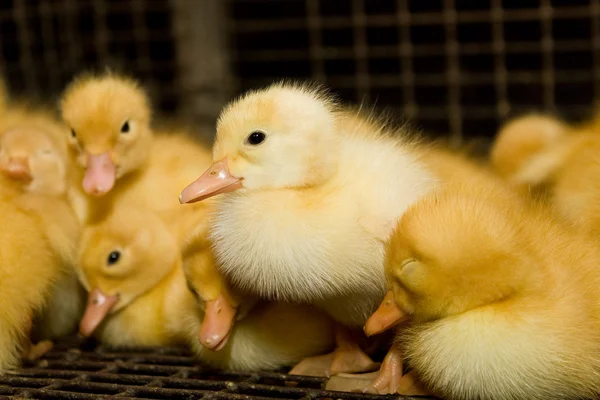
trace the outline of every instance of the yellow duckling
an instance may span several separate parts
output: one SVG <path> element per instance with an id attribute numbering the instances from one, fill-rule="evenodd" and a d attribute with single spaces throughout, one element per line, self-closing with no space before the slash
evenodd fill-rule
<path id="1" fill-rule="evenodd" d="M 383 266 L 384 244 L 397 220 L 407 207 L 447 178 L 460 179 L 463 169 L 477 169 L 456 156 L 452 162 L 427 155 L 428 147 L 408 140 L 403 132 L 339 106 L 323 89 L 303 85 L 275 84 L 265 89 L 249 92 L 225 107 L 219 118 L 213 152 L 213 165 L 197 180 L 182 191 L 180 201 L 188 203 L 222 195 L 210 227 L 217 264 L 235 287 L 266 299 L 312 304 L 324 310 L 338 322 L 337 347 L 327 374 L 368 371 L 378 368 L 357 344 L 356 334 L 386 293 Z M 299 365 L 291 373 L 306 373 L 305 365 Z M 456 174 L 444 170 L 443 165 L 451 165 Z"/>
<path id="2" fill-rule="evenodd" d="M 178 207 L 177 196 L 182 186 L 197 176 L 197 171 L 210 165 L 210 151 L 183 134 L 154 134 L 151 125 L 151 111 L 148 96 L 136 81 L 111 73 L 96 76 L 85 75 L 74 80 L 65 91 L 61 100 L 62 117 L 70 128 L 70 150 L 78 165 L 80 174 L 75 185 L 84 189 L 77 197 L 81 218 L 87 223 L 96 224 L 108 217 L 115 207 L 125 204 L 167 213 L 173 208 L 172 218 L 183 221 L 187 218 L 201 222 L 209 217 L 210 204 L 198 204 L 188 210 Z M 208 277 L 213 283 L 210 289 L 202 292 L 205 296 L 208 319 L 199 335 L 199 340 L 209 348 L 214 348 L 224 340 L 231 328 L 239 305 L 222 276 L 210 274 L 211 268 L 205 268 L 206 260 L 211 258 L 210 246 L 206 244 L 206 232 L 194 228 L 197 232 L 186 254 L 186 273 L 195 286 L 201 286 Z"/>
<path id="3" fill-rule="evenodd" d="M 600 283 L 600 252 L 596 243 L 580 232 L 554 218 L 545 207 L 532 203 L 498 185 L 485 184 L 467 185 L 450 184 L 420 200 L 404 214 L 388 244 L 386 254 L 386 272 L 391 292 L 379 312 L 370 319 L 367 328 L 375 333 L 392 325 L 394 320 L 411 319 L 410 325 L 399 332 L 397 346 L 408 359 L 413 371 L 398 381 L 390 371 L 398 367 L 398 361 L 388 357 L 386 371 L 375 381 L 374 388 L 380 391 L 410 386 L 405 381 L 414 377 L 440 397 L 451 400 L 472 399 L 540 399 L 595 398 L 600 394 L 600 299 L 597 288 Z"/>
<path id="4" fill-rule="evenodd" d="M 54 282 L 52 292 L 34 325 L 33 340 L 53 339 L 75 332 L 78 321 L 83 313 L 84 301 L 84 293 L 76 278 L 73 268 L 75 250 L 80 228 L 66 197 L 68 177 L 70 167 L 66 147 L 65 128 L 50 113 L 22 105 L 12 105 L 0 120 L 0 172 L 6 177 L 2 182 L 16 191 L 13 200 L 24 209 L 30 209 L 39 213 L 55 249 L 64 260 L 59 270 L 61 274 Z"/>
<path id="5" fill-rule="evenodd" d="M 215 367 L 236 370 L 269 369 L 293 364 L 303 357 L 325 350 L 332 345 L 333 339 L 331 324 L 326 316 L 307 306 L 276 304 L 259 304 L 235 325 L 225 341 L 219 344 L 215 351 L 206 350 L 196 339 L 196 332 L 200 331 L 204 315 L 201 288 L 194 287 L 197 298 L 188 288 L 182 266 L 182 258 L 177 236 L 165 222 L 152 212 L 135 209 L 123 208 L 98 225 L 87 227 L 83 236 L 80 257 L 80 278 L 90 293 L 88 307 L 81 323 L 81 331 L 86 334 L 95 334 L 102 342 L 118 347 L 190 345 L 200 360 Z"/>

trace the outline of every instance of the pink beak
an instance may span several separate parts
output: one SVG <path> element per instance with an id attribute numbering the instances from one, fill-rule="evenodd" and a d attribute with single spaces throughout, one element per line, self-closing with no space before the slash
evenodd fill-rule
<path id="1" fill-rule="evenodd" d="M 187 186 L 181 193 L 179 199 L 181 203 L 191 203 L 201 201 L 220 194 L 234 191 L 242 187 L 242 179 L 232 176 L 229 172 L 226 159 L 215 163 L 207 170 L 194 182 Z"/>
<path id="2" fill-rule="evenodd" d="M 389 290 L 378 309 L 375 312 L 366 322 L 364 327 L 364 331 L 367 336 L 370 336 L 378 334 L 387 330 L 393 326 L 407 319 L 408 317 L 404 312 L 399 309 L 395 303 L 393 296 L 393 292 Z"/>
<path id="3" fill-rule="evenodd" d="M 112 160 L 109 152 L 96 155 L 88 154 L 87 167 L 83 181 L 83 187 L 86 193 L 97 196 L 102 196 L 111 190 L 114 185 L 116 177 L 116 167 Z"/>
<path id="4" fill-rule="evenodd" d="M 5 173 L 9 177 L 16 180 L 27 181 L 31 181 L 33 177 L 32 177 L 27 158 L 18 157 L 20 158 L 11 158 L 6 165 L 3 166 L 2 169 Z"/>
<path id="5" fill-rule="evenodd" d="M 198 339 L 203 346 L 210 350 L 219 351 L 226 345 L 230 334 L 237 311 L 226 299 L 221 293 L 215 300 L 205 302 L 206 306 L 204 319 L 198 334 Z"/>
<path id="6" fill-rule="evenodd" d="M 101 323 L 109 312 L 117 302 L 120 296 L 116 295 L 105 295 L 99 288 L 95 288 L 89 295 L 86 309 L 83 317 L 80 323 L 80 333 L 86 337 L 90 336 Z"/>

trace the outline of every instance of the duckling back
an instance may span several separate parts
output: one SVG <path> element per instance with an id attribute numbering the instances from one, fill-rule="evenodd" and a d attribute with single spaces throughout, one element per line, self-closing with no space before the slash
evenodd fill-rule
<path id="1" fill-rule="evenodd" d="M 570 151 L 554 175 L 552 191 L 552 197 L 560 213 L 569 220 L 591 231 L 596 232 L 600 231 L 600 185 L 597 180 L 600 173 L 600 136 L 596 134 L 584 134 L 572 138 L 566 145 L 570 147 Z"/>
<path id="2" fill-rule="evenodd" d="M 423 206 L 409 214 L 419 226 L 406 219 L 399 232 L 412 246 L 409 254 L 418 254 L 415 266 L 397 268 L 394 273 L 418 296 L 412 300 L 415 323 L 399 334 L 409 363 L 422 381 L 437 394 L 448 399 L 542 399 L 591 398 L 600 394 L 600 299 L 597 288 L 600 283 L 600 248 L 582 232 L 554 217 L 546 207 L 528 202 L 500 187 L 479 189 L 450 187 L 443 195 L 433 194 Z"/>
<path id="3" fill-rule="evenodd" d="M 44 230 L 44 226 L 39 216 L 29 210 L 24 210 L 13 203 L 11 197 L 3 193 L 0 197 L 0 218 L 3 222 L 3 227 L 0 231 L 0 241 L 2 245 L 0 251 L 0 372 L 16 367 L 20 360 L 20 356 L 27 343 L 33 321 L 34 314 L 42 309 L 47 302 L 53 284 L 60 275 L 60 259 L 52 247 L 50 239 Z"/>

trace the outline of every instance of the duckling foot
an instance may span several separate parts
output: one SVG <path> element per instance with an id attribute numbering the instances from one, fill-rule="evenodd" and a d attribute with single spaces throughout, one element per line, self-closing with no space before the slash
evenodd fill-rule
<path id="1" fill-rule="evenodd" d="M 383 362 L 378 375 L 368 387 L 363 390 L 364 393 L 383 394 L 400 394 L 408 396 L 427 395 L 431 394 L 420 384 L 412 372 L 403 376 L 403 358 L 400 350 L 395 343 L 386 356 Z"/>
<path id="2" fill-rule="evenodd" d="M 25 347 L 23 353 L 23 358 L 28 361 L 33 361 L 38 359 L 43 356 L 53 348 L 53 342 L 49 340 L 43 340 L 35 344 L 29 341 Z"/>
<path id="3" fill-rule="evenodd" d="M 341 373 L 358 373 L 376 371 L 381 364 L 374 362 L 358 345 L 354 344 L 352 346 L 344 347 L 340 347 L 333 352 L 333 359 L 329 371 L 329 376 L 335 375 Z"/>
<path id="4" fill-rule="evenodd" d="M 305 358 L 293 368 L 289 373 L 291 375 L 298 375 L 311 376 L 324 377 L 328 376 L 329 372 L 329 368 L 332 364 L 333 358 L 334 353 Z"/>
<path id="5" fill-rule="evenodd" d="M 379 368 L 380 364 L 373 361 L 360 347 L 350 331 L 346 328 L 339 326 L 336 329 L 336 348 L 333 352 L 328 354 L 305 358 L 288 373 L 295 375 L 323 376 L 328 377 L 341 373 L 358 373 L 375 371 Z"/>
<path id="6" fill-rule="evenodd" d="M 379 368 L 380 364 L 375 362 L 362 350 L 352 332 L 344 327 L 338 326 L 336 330 L 336 341 L 337 347 L 333 354 L 333 359 L 329 371 L 329 376 L 335 375 L 341 373 L 358 373 L 375 371 Z"/>

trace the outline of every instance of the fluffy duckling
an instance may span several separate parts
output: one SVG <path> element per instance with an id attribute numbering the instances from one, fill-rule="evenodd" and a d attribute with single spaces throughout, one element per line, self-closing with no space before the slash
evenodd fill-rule
<path id="1" fill-rule="evenodd" d="M 53 295 L 60 284 L 68 274 L 67 268 L 72 254 L 71 240 L 76 230 L 68 219 L 69 214 L 62 211 L 69 210 L 64 201 L 51 197 L 25 193 L 5 176 L 0 174 L 0 213 L 4 228 L 0 234 L 3 247 L 0 253 L 0 293 L 0 317 L 2 321 L 0 339 L 0 372 L 17 366 L 20 354 L 30 359 L 39 357 L 53 345 L 47 339 L 33 346 L 30 335 L 38 336 L 31 329 L 45 333 L 61 333 L 68 329 L 70 322 L 60 316 L 59 321 L 52 321 L 52 316 L 57 316 L 64 311 L 57 308 L 58 304 Z M 43 314 L 41 326 L 34 327 L 34 319 Z M 53 337 L 41 335 L 45 339 Z"/>
<path id="2" fill-rule="evenodd" d="M 562 216 L 591 232 L 595 234 L 600 233 L 600 185 L 597 181 L 598 174 L 600 174 L 600 136 L 596 133 L 584 133 L 575 134 L 564 140 L 553 149 L 547 152 L 546 157 L 552 157 L 558 160 L 557 165 L 545 171 L 551 184 L 550 194 L 554 205 Z"/>
<path id="3" fill-rule="evenodd" d="M 136 81 L 111 73 L 96 76 L 86 74 L 76 79 L 66 88 L 60 103 L 63 119 L 71 130 L 69 135 L 70 151 L 79 167 L 82 188 L 87 196 L 93 196 L 98 198 L 88 198 L 92 208 L 109 208 L 118 201 L 134 202 L 155 210 L 165 210 L 177 204 L 176 195 L 174 200 L 173 193 L 179 193 L 184 177 L 173 179 L 175 170 L 188 177 L 197 174 L 197 164 L 190 165 L 188 159 L 199 160 L 210 166 L 210 151 L 183 134 L 170 133 L 154 135 L 151 126 L 151 111 L 148 96 Z M 94 222 L 94 218 L 88 218 L 88 222 Z"/>
<path id="4" fill-rule="evenodd" d="M 22 208 L 12 200 L 19 192 L 12 192 L 3 186 L 0 190 L 0 212 L 4 228 L 0 232 L 3 248 L 0 252 L 0 288 L 0 354 L 0 373 L 18 366 L 22 356 L 28 357 L 32 349 L 30 338 L 34 315 L 44 307 L 51 291 L 52 285 L 60 273 L 60 264 L 48 235 L 44 228 L 44 224 L 37 213 Z M 0 181 L 5 181 L 3 176 Z"/>
<path id="5" fill-rule="evenodd" d="M 570 128 L 566 123 L 549 115 L 535 114 L 529 114 L 510 121 L 500 129 L 493 144 L 490 155 L 490 163 L 494 170 L 502 177 L 516 186 L 527 191 L 532 187 L 544 183 L 546 176 L 546 170 L 557 163 L 556 157 L 538 157 L 561 142 L 563 138 L 569 134 Z"/>
<path id="6" fill-rule="evenodd" d="M 83 235 L 80 257 L 80 276 L 90 295 L 87 311 L 81 323 L 82 331 L 88 334 L 94 333 L 102 342 L 118 347 L 191 345 L 199 359 L 215 367 L 235 370 L 273 368 L 291 364 L 308 355 L 325 350 L 332 345 L 333 335 L 327 317 L 306 306 L 280 305 L 258 306 L 234 326 L 229 339 L 215 352 L 209 351 L 197 341 L 195 332 L 200 331 L 204 313 L 193 293 L 188 289 L 182 267 L 182 257 L 177 238 L 163 220 L 153 213 L 138 209 L 122 208 L 98 225 L 87 227 Z M 194 288 L 201 291 L 203 287 Z"/>
<path id="7" fill-rule="evenodd" d="M 147 97 L 136 81 L 110 73 L 99 76 L 84 75 L 75 79 L 66 89 L 61 99 L 60 104 L 63 119 L 70 128 L 70 147 L 78 164 L 85 171 L 82 182 L 83 189 L 87 195 L 101 196 L 111 191 L 117 179 L 135 171 L 145 163 L 152 144 L 152 133 L 150 129 L 150 105 Z"/>
<path id="8" fill-rule="evenodd" d="M 10 108 L 0 119 L 0 171 L 6 176 L 16 182 L 22 182 L 18 186 L 28 193 L 53 196 L 62 196 L 66 191 L 70 164 L 68 159 L 65 135 L 66 130 L 50 113 L 21 105 Z"/>
<path id="9" fill-rule="evenodd" d="M 404 214 L 389 242 L 386 254 L 386 272 L 394 303 L 381 305 L 385 309 L 382 327 L 388 326 L 394 318 L 408 317 L 413 323 L 398 336 L 398 345 L 403 349 L 415 376 L 436 394 L 447 399 L 540 399 L 595 398 L 600 394 L 600 299 L 597 288 L 600 283 L 600 252 L 593 240 L 553 217 L 546 208 L 526 201 L 520 196 L 494 185 L 451 185 L 424 197 Z M 381 387 L 390 382 L 389 375 L 376 382 Z"/>
<path id="10" fill-rule="evenodd" d="M 173 218 L 183 220 L 188 217 L 195 221 L 207 219 L 211 204 L 199 204 L 188 211 L 178 207 L 177 196 L 182 186 L 197 176 L 198 162 L 205 168 L 210 165 L 211 158 L 210 151 L 183 134 L 154 134 L 150 125 L 151 111 L 147 95 L 136 81 L 114 74 L 108 73 L 100 76 L 85 75 L 77 79 L 66 89 L 61 101 L 62 117 L 71 128 L 70 149 L 83 173 L 82 186 L 84 190 L 82 217 L 85 222 L 94 224 L 103 220 L 120 204 L 128 204 L 163 212 L 176 207 Z M 209 323 L 205 323 L 198 337 L 206 347 L 213 348 L 227 336 L 238 310 L 239 304 L 222 277 L 209 274 L 211 279 L 222 282 L 220 286 L 213 284 L 210 291 L 204 291 Z M 205 239 L 206 234 L 195 228 L 197 232 L 186 254 L 186 275 L 198 287 L 207 278 L 205 264 L 210 251 Z"/>
<path id="11" fill-rule="evenodd" d="M 61 275 L 54 283 L 52 294 L 34 325 L 33 340 L 53 339 L 75 332 L 77 323 L 83 312 L 84 289 L 79 285 L 73 269 L 75 247 L 80 230 L 75 216 L 66 199 L 69 164 L 67 153 L 65 134 L 66 129 L 49 113 L 20 105 L 11 107 L 0 120 L 0 171 L 5 177 L 3 183 L 15 189 L 18 194 L 12 199 L 26 209 L 30 209 L 40 213 L 55 247 L 63 259 L 60 271 Z"/>
<path id="12" fill-rule="evenodd" d="M 367 371 L 377 367 L 357 344 L 350 331 L 361 328 L 386 293 L 383 269 L 383 245 L 396 221 L 408 206 L 440 182 L 418 145 L 408 142 L 403 135 L 377 122 L 338 106 L 330 95 L 320 89 L 301 85 L 275 84 L 263 90 L 250 92 L 228 105 L 219 118 L 213 152 L 214 164 L 196 181 L 183 190 L 179 201 L 190 203 L 223 194 L 211 223 L 211 236 L 218 265 L 235 287 L 266 299 L 314 304 L 327 312 L 339 323 L 337 339 L 338 346 L 327 374 Z M 305 369 L 299 366 L 291 373 L 302 373 Z"/>
<path id="13" fill-rule="evenodd" d="M 538 135 L 538 139 L 552 137 L 544 145 L 532 150 L 527 161 L 516 167 L 513 176 L 522 182 L 536 186 L 544 185 L 550 201 L 563 217 L 593 232 L 600 232 L 600 185 L 596 183 L 596 178 L 600 172 L 600 158 L 597 154 L 600 150 L 600 140 L 598 118 L 576 125 L 568 126 L 557 121 L 546 120 L 546 130 L 542 132 L 542 123 L 537 125 L 538 131 L 530 130 L 529 135 Z M 496 150 L 504 148 L 504 157 L 497 157 L 498 162 L 502 161 L 507 162 L 509 157 L 505 137 L 500 136 Z M 507 129 L 504 136 L 515 133 Z M 518 147 L 515 136 L 513 144 Z M 494 153 L 499 155 L 500 151 Z"/>

